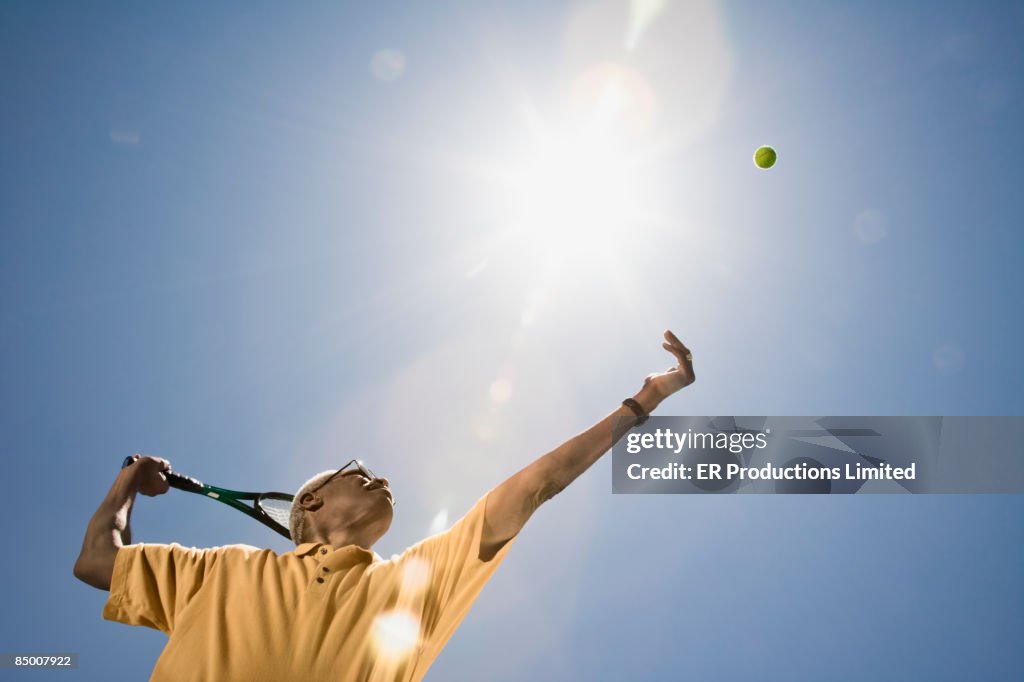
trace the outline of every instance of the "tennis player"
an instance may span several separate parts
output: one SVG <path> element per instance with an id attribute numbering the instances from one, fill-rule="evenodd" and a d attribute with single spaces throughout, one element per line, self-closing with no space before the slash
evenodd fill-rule
<path id="1" fill-rule="evenodd" d="M 668 330 L 663 347 L 674 355 L 678 365 L 646 378 L 640 391 L 601 421 L 540 458 L 485 494 L 450 528 L 385 561 L 371 549 L 392 523 L 394 502 L 387 480 L 376 476 L 358 462 L 314 476 L 296 493 L 289 526 L 296 550 L 282 554 L 243 545 L 198 549 L 175 544 L 131 544 L 130 513 L 137 492 L 151 497 L 166 492 L 168 461 L 147 455 L 122 471 L 90 522 L 73 574 L 84 582 L 110 593 L 102 614 L 106 619 L 159 629 L 170 637 L 152 673 L 151 680 L 220 682 L 420 680 L 446 644 L 534 511 L 581 475 L 623 435 L 670 395 L 695 381 L 690 351 Z"/>

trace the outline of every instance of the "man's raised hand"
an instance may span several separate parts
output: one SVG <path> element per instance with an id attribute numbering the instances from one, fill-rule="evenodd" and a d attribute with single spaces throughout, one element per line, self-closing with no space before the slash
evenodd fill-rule
<path id="1" fill-rule="evenodd" d="M 661 345 L 677 359 L 677 365 L 668 369 L 664 372 L 651 374 L 646 377 L 644 383 L 644 389 L 655 393 L 658 402 L 695 381 L 691 353 L 672 331 L 666 330 L 664 334 L 665 342 Z"/>

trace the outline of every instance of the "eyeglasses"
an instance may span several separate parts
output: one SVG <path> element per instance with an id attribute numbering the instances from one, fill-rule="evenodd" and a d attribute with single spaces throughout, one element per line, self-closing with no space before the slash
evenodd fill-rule
<path id="1" fill-rule="evenodd" d="M 323 487 L 335 478 L 352 471 L 358 471 L 360 475 L 372 481 L 378 478 L 370 469 L 365 466 L 361 460 L 353 459 L 329 477 L 312 489 L 306 492 L 315 492 Z M 392 497 L 392 506 L 396 505 Z"/>

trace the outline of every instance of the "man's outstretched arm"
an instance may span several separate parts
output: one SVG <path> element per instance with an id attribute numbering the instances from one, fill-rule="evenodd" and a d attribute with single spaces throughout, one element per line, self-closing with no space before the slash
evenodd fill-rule
<path id="1" fill-rule="evenodd" d="M 488 497 L 480 553 L 481 560 L 489 560 L 507 541 L 518 533 L 536 509 L 564 489 L 612 447 L 638 420 L 634 412 L 623 405 L 599 422 L 533 462 L 495 488 Z M 671 331 L 666 331 L 663 347 L 676 357 L 678 365 L 664 372 L 647 376 L 642 388 L 634 397 L 646 413 L 651 413 L 665 398 L 695 381 L 690 352 Z"/>
<path id="2" fill-rule="evenodd" d="M 136 460 L 132 465 L 122 469 L 106 497 L 89 522 L 81 551 L 73 570 L 75 576 L 90 585 L 103 590 L 109 590 L 118 549 L 131 543 L 130 514 L 137 492 L 152 496 L 166 492 L 169 486 L 162 472 L 171 468 L 166 460 L 148 456 L 136 456 Z"/>

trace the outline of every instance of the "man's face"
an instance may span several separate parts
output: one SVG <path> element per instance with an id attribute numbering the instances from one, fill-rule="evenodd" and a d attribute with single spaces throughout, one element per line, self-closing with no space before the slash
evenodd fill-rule
<path id="1" fill-rule="evenodd" d="M 394 499 L 388 485 L 387 479 L 381 478 L 368 479 L 357 470 L 344 471 L 330 480 L 315 492 L 323 499 L 323 507 L 316 512 L 322 523 L 335 520 L 346 525 L 358 525 L 374 531 L 379 539 L 389 528 L 393 518 L 393 506 Z"/>

